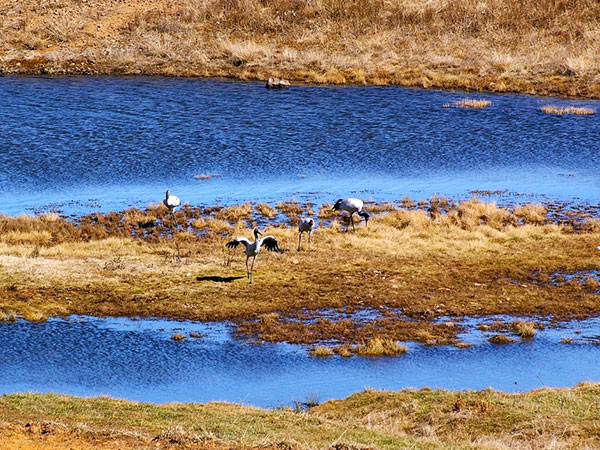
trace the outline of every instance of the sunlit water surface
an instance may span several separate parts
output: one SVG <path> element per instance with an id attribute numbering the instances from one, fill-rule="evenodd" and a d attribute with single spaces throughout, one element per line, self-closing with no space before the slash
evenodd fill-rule
<path id="1" fill-rule="evenodd" d="M 284 344 L 254 344 L 232 338 L 227 325 L 154 320 L 104 319 L 85 317 L 72 317 L 65 320 L 56 319 L 34 324 L 22 321 L 0 324 L 0 393 L 31 391 L 65 393 L 84 396 L 103 395 L 160 403 L 173 401 L 200 402 L 223 400 L 268 407 L 285 406 L 315 398 L 320 401 L 343 397 L 366 388 L 397 390 L 407 387 L 424 387 L 457 389 L 483 389 L 489 387 L 510 392 L 523 391 L 542 386 L 569 386 L 581 381 L 600 381 L 600 347 L 597 343 L 600 333 L 600 319 L 569 323 L 563 328 L 548 328 L 538 332 L 533 340 L 504 345 L 494 345 L 487 342 L 488 333 L 472 331 L 461 337 L 474 345 L 466 349 L 444 346 L 432 348 L 409 342 L 407 354 L 393 357 L 338 357 L 318 358 L 307 356 L 307 347 Z M 182 342 L 170 338 L 175 332 L 187 336 Z M 188 337 L 191 331 L 202 333 L 201 339 Z M 573 338 L 574 344 L 561 343 L 562 338 Z"/>
<path id="2" fill-rule="evenodd" d="M 166 78 L 69 77 L 59 78 L 27 77 L 0 77 L 0 212 L 11 214 L 52 210 L 73 214 L 122 209 L 128 206 L 142 207 L 162 199 L 166 188 L 192 205 L 289 199 L 328 201 L 350 194 L 371 199 L 427 198 L 435 193 L 457 198 L 470 196 L 470 190 L 499 190 L 524 200 L 543 198 L 600 202 L 598 174 L 600 167 L 600 116 L 553 116 L 539 112 L 544 104 L 598 107 L 598 101 L 575 101 L 508 95 L 470 95 L 491 100 L 493 105 L 479 110 L 441 107 L 467 96 L 463 93 L 403 89 L 399 87 L 332 87 L 298 86 L 282 91 L 266 90 L 262 83 Z M 202 174 L 219 174 L 206 180 L 193 178 Z"/>

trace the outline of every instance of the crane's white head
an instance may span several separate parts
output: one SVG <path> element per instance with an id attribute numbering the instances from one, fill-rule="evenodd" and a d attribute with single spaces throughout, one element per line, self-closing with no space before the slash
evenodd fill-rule
<path id="1" fill-rule="evenodd" d="M 314 225 L 314 220 L 311 218 L 309 221 L 309 224 L 312 228 Z"/>
<path id="2" fill-rule="evenodd" d="M 254 231 L 255 240 L 260 234 L 262 237 L 262 233 L 257 229 L 259 228 L 255 228 Z"/>
<path id="3" fill-rule="evenodd" d="M 166 193 L 166 199 L 168 199 L 170 195 L 170 192 L 167 188 Z"/>
<path id="4" fill-rule="evenodd" d="M 344 200 L 340 198 L 341 199 L 338 199 L 333 207 L 334 212 L 335 211 L 339 210 L 341 202 Z"/>

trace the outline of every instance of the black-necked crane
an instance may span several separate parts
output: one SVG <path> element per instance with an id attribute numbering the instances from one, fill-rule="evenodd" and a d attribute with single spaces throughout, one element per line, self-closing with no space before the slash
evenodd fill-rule
<path id="1" fill-rule="evenodd" d="M 170 195 L 170 191 L 168 190 L 167 189 L 165 199 L 163 200 L 163 204 L 169 209 L 172 214 L 174 212 L 173 211 L 176 207 L 180 206 L 181 202 L 179 198 L 176 196 Z"/>
<path id="2" fill-rule="evenodd" d="M 308 250 L 310 250 L 310 243 L 311 235 L 314 225 L 314 220 L 311 218 L 302 218 L 299 223 L 298 228 L 299 239 L 298 243 L 298 247 L 297 251 L 300 251 L 301 239 L 303 233 L 308 231 Z"/>
<path id="3" fill-rule="evenodd" d="M 347 198 L 345 199 L 338 199 L 333 208 L 334 211 L 344 211 L 349 213 L 349 216 L 354 232 L 355 228 L 353 218 L 353 214 L 356 213 L 365 220 L 365 226 L 367 226 L 370 216 L 367 212 L 363 211 L 363 201 L 359 199 L 353 198 Z M 347 232 L 349 227 L 347 227 Z"/>
<path id="4" fill-rule="evenodd" d="M 261 247 L 264 246 L 269 251 L 275 251 L 280 252 L 276 238 L 270 235 L 259 238 L 259 235 L 262 236 L 262 234 L 257 227 L 254 231 L 254 242 L 250 242 L 246 237 L 239 237 L 226 243 L 226 248 L 236 248 L 239 244 L 243 244 L 245 248 L 247 276 L 250 284 L 252 283 L 252 276 L 254 264 Z M 248 258 L 253 257 L 252 266 L 248 269 Z"/>

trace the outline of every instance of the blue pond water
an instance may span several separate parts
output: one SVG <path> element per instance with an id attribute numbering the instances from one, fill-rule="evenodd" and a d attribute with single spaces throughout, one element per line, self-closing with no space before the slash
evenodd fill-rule
<path id="1" fill-rule="evenodd" d="M 322 201 L 350 194 L 372 199 L 425 198 L 437 193 L 453 197 L 469 196 L 469 190 L 499 190 L 562 200 L 600 201 L 600 183 L 597 176 L 600 166 L 600 115 L 559 117 L 540 113 L 540 106 L 574 104 L 598 109 L 600 103 L 506 95 L 474 95 L 491 100 L 494 105 L 480 110 L 441 107 L 467 96 L 463 93 L 411 90 L 395 87 L 329 87 L 299 86 L 283 91 L 267 91 L 262 84 L 189 79 L 88 77 L 0 77 L 0 212 L 9 214 L 54 209 L 68 214 L 120 209 L 131 205 L 140 207 L 162 199 L 166 188 L 192 204 L 228 203 L 245 200 L 266 201 L 295 198 Z M 199 174 L 220 174 L 205 181 L 193 178 Z"/>
<path id="2" fill-rule="evenodd" d="M 340 398 L 367 387 L 392 390 L 426 386 L 453 389 L 483 389 L 487 387 L 513 392 L 544 386 L 569 386 L 581 381 L 600 381 L 600 344 L 600 318 L 566 324 L 564 328 L 547 328 L 530 341 L 498 346 L 487 342 L 488 332 L 472 331 L 462 337 L 475 345 L 466 349 L 451 347 L 425 347 L 411 342 L 407 354 L 394 357 L 315 358 L 308 356 L 306 347 L 283 344 L 256 345 L 231 338 L 227 325 L 153 320 L 106 319 L 72 317 L 66 320 L 52 319 L 44 323 L 34 324 L 23 322 L 0 324 L 0 393 L 30 391 L 66 393 L 76 395 L 105 395 L 158 403 L 173 401 L 198 402 L 224 400 L 269 407 L 284 406 L 314 398 L 322 401 L 332 398 Z M 205 334 L 198 339 L 188 337 L 183 341 L 172 341 L 172 333 L 187 335 L 191 330 Z M 574 344 L 561 343 L 562 338 L 574 338 Z"/>

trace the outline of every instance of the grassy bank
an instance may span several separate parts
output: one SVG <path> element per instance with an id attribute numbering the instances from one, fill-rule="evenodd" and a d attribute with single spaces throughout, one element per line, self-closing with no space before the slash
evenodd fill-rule
<path id="1" fill-rule="evenodd" d="M 565 389 L 542 389 L 523 394 L 505 394 L 490 390 L 453 392 L 426 389 L 389 392 L 367 390 L 342 400 L 328 401 L 305 411 L 294 411 L 289 409 L 269 410 L 224 403 L 155 405 L 103 398 L 81 398 L 48 394 L 13 394 L 0 396 L 0 449 L 19 448 L 28 449 L 99 448 L 116 449 L 144 448 L 313 449 L 396 449 L 400 448 L 457 449 L 475 448 L 494 449 L 523 448 L 598 448 L 600 427 L 599 385 L 587 384 Z"/>
<path id="2" fill-rule="evenodd" d="M 583 317 L 600 313 L 597 276 L 600 226 L 592 219 L 561 224 L 548 223 L 545 208 L 536 204 L 507 209 L 474 200 L 457 204 L 437 198 L 418 207 L 405 198 L 404 208 L 387 203 L 367 207 L 375 215 L 366 229 L 362 223 L 354 234 L 344 232 L 346 226 L 331 213 L 330 204 L 319 209 L 320 225 L 313 234 L 311 251 L 296 252 L 297 232 L 293 222 L 311 206 L 283 202 L 275 208 L 266 205 L 201 208 L 184 207 L 172 217 L 163 206 L 87 216 L 74 223 L 55 216 L 0 218 L 0 317 L 10 321 L 17 313 L 29 320 L 42 320 L 49 315 L 85 314 L 119 316 L 154 316 L 184 319 L 236 321 L 239 333 L 270 341 L 317 343 L 325 340 L 345 344 L 365 344 L 377 337 L 383 342 L 413 340 L 430 344 L 455 343 L 459 325 L 435 321 L 442 316 L 505 314 L 562 318 Z M 250 226 L 258 225 L 278 239 L 285 253 L 260 252 L 255 269 L 255 284 L 249 285 L 245 278 L 245 258 L 240 249 L 226 249 L 224 243 L 233 236 L 250 235 Z M 355 319 L 354 312 L 373 311 L 377 317 L 367 321 Z"/>
<path id="3" fill-rule="evenodd" d="M 594 0 L 483 0 L 432 1 L 346 0 L 161 0 L 117 2 L 106 0 L 43 0 L 3 0 L 0 10 L 0 71 L 7 74 L 135 74 L 224 77 L 259 80 L 274 76 L 309 82 L 391 84 L 429 88 L 455 88 L 490 91 L 600 98 L 598 55 L 600 51 L 600 5 Z"/>

